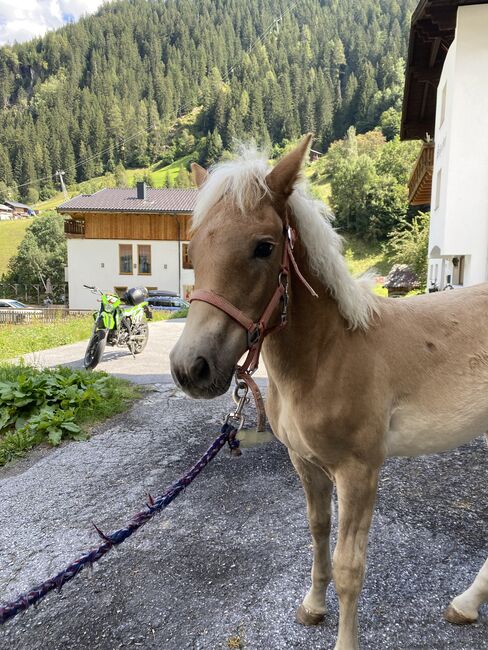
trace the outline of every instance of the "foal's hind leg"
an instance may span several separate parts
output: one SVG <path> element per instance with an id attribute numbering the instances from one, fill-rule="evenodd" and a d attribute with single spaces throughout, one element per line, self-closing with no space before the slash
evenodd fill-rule
<path id="1" fill-rule="evenodd" d="M 312 570 L 312 584 L 297 612 L 297 621 L 305 625 L 316 625 L 323 620 L 326 612 L 325 601 L 325 593 L 332 576 L 329 540 L 330 530 L 330 516 L 332 485 L 331 481 L 322 469 L 303 459 L 289 449 L 290 457 L 299 475 L 306 495 L 309 526 L 313 540 L 314 552 Z"/>
<path id="2" fill-rule="evenodd" d="M 488 601 L 488 559 L 487 559 L 471 586 L 465 592 L 453 599 L 451 603 L 444 613 L 445 619 L 452 623 L 459 624 L 467 624 L 472 623 L 478 619 L 479 606 Z"/>
<path id="3" fill-rule="evenodd" d="M 488 559 L 487 559 L 471 586 L 464 592 L 455 598 L 444 612 L 444 617 L 450 622 L 456 624 L 470 624 L 477 620 L 479 608 L 483 603 L 488 601 Z M 488 445 L 488 433 L 485 433 L 486 441 Z"/>

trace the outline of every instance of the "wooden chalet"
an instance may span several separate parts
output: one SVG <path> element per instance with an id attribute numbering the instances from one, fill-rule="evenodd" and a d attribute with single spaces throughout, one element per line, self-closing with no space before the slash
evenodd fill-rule
<path id="1" fill-rule="evenodd" d="M 64 225 L 65 235 L 68 241 L 68 259 L 67 278 L 69 286 L 70 306 L 74 308 L 90 308 L 93 301 L 83 288 L 83 284 L 93 284 L 102 288 L 122 294 L 130 286 L 144 285 L 151 290 L 169 290 L 186 297 L 191 292 L 194 281 L 193 269 L 188 254 L 191 218 L 197 195 L 197 189 L 148 189 L 144 183 L 138 183 L 136 189 L 103 189 L 91 195 L 80 195 L 58 206 L 58 212 L 66 217 Z"/>

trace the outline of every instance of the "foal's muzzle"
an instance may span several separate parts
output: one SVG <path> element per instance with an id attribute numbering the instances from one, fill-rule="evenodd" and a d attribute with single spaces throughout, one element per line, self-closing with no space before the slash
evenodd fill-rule
<path id="1" fill-rule="evenodd" d="M 220 354 L 212 349 L 203 351 L 189 349 L 184 345 L 184 340 L 180 340 L 171 352 L 170 356 L 172 376 L 177 386 L 190 396 L 196 398 L 210 399 L 225 393 L 228 389 L 232 380 L 235 361 L 227 363 L 221 349 Z"/>

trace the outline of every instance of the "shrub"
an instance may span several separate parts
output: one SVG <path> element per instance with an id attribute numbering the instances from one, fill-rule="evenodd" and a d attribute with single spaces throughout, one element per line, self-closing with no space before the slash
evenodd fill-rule
<path id="1" fill-rule="evenodd" d="M 389 239 L 385 247 L 385 252 L 391 263 L 406 264 L 415 272 L 422 286 L 424 289 L 427 281 L 428 247 L 430 214 L 420 212 L 410 223 L 403 221 L 400 226 L 391 232 Z"/>

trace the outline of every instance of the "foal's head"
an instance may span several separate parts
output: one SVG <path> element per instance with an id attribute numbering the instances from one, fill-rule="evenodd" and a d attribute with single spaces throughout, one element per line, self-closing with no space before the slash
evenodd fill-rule
<path id="1" fill-rule="evenodd" d="M 225 164 L 209 174 L 198 165 L 193 165 L 194 177 L 201 191 L 194 215 L 193 235 L 189 250 L 195 273 L 195 289 L 210 290 L 226 299 L 254 321 L 260 317 L 277 286 L 285 239 L 283 233 L 286 202 L 298 176 L 312 136 L 306 136 L 298 147 L 279 161 L 275 167 L 266 174 L 256 175 L 256 161 L 246 169 L 246 161 Z M 183 334 L 171 353 L 171 371 L 176 383 L 192 397 L 212 398 L 225 392 L 229 387 L 236 364 L 247 348 L 247 335 L 245 330 L 225 313 L 209 303 L 194 301 L 191 306 Z"/>

